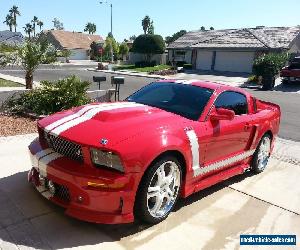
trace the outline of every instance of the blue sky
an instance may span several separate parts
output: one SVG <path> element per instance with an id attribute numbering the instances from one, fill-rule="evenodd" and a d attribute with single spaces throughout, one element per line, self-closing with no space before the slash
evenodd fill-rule
<path id="1" fill-rule="evenodd" d="M 148 15 L 153 19 L 155 28 L 155 33 L 164 36 L 170 35 L 182 29 L 191 30 L 199 29 L 202 26 L 208 27 L 212 26 L 216 29 L 227 28 L 254 27 L 258 25 L 271 26 L 289 26 L 300 25 L 299 11 L 300 9 L 300 0 L 216 0 L 212 1 L 196 0 L 153 0 L 149 1 L 135 0 L 111 0 L 113 7 L 113 31 L 114 35 L 119 42 L 133 34 L 138 35 L 142 33 L 141 21 L 144 16 Z M 110 30 L 110 9 L 108 4 L 100 5 L 98 0 L 0 0 L 0 30 L 8 29 L 3 22 L 8 11 L 11 6 L 16 5 L 20 8 L 21 15 L 18 19 L 18 31 L 23 31 L 22 27 L 35 15 L 45 23 L 44 29 L 52 28 L 53 24 L 52 21 L 55 16 L 63 22 L 66 30 L 75 31 L 83 31 L 85 25 L 88 21 L 93 22 L 97 25 L 97 33 L 105 37 Z"/>

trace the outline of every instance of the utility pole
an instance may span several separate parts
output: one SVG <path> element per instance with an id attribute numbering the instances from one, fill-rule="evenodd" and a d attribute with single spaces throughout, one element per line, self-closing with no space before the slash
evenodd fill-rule
<path id="1" fill-rule="evenodd" d="M 111 10 L 111 19 L 110 17 L 111 21 L 111 34 L 113 38 L 113 6 L 111 2 L 110 6 Z M 114 60 L 113 55 L 113 47 L 111 43 L 111 62 L 115 61 Z M 104 2 L 100 1 L 100 4 L 107 4 L 107 1 Z"/>

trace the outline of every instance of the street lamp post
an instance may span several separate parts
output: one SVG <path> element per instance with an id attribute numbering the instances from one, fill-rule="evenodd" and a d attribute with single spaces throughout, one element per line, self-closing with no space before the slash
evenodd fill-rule
<path id="1" fill-rule="evenodd" d="M 111 21 L 111 30 L 110 32 L 113 38 L 113 6 L 111 2 L 110 6 L 111 10 L 111 19 L 110 17 Z M 113 62 L 113 46 L 111 43 L 111 62 Z M 104 2 L 100 1 L 100 4 L 107 4 L 107 1 Z"/>

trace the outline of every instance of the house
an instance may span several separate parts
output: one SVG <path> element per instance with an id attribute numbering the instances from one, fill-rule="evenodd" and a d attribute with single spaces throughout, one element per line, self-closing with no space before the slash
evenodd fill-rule
<path id="1" fill-rule="evenodd" d="M 0 43 L 4 43 L 10 45 L 19 45 L 23 43 L 24 42 L 24 38 L 22 34 L 19 32 L 14 32 L 10 31 L 6 30 L 8 31 L 0 31 Z"/>
<path id="2" fill-rule="evenodd" d="M 45 38 L 59 50 L 70 50 L 72 53 L 69 59 L 74 60 L 85 60 L 89 59 L 90 53 L 90 46 L 92 42 L 105 42 L 101 36 L 97 35 L 86 34 L 79 32 L 74 32 L 62 30 L 47 30 L 42 33 L 40 40 Z"/>
<path id="3" fill-rule="evenodd" d="M 292 27 L 270 27 L 258 26 L 254 28 L 231 29 L 202 31 L 195 31 L 189 32 L 172 43 L 167 47 L 168 51 L 168 61 L 175 62 L 183 61 L 192 64 L 194 69 L 204 70 L 235 72 L 244 72 L 248 73 L 252 72 L 252 66 L 255 59 L 263 53 L 287 51 L 293 54 L 300 54 L 300 26 Z"/>

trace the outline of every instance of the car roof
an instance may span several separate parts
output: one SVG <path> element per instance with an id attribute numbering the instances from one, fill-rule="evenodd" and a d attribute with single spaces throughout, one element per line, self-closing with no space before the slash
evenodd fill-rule
<path id="1" fill-rule="evenodd" d="M 185 80 L 168 79 L 164 80 L 157 81 L 159 82 L 164 82 L 182 84 L 188 84 L 205 88 L 208 88 L 213 90 L 217 90 L 221 92 L 227 90 L 236 91 L 246 94 L 244 95 L 249 95 L 249 93 L 240 88 L 232 86 L 227 85 L 223 83 L 211 82 L 212 81 L 194 80 Z"/>

